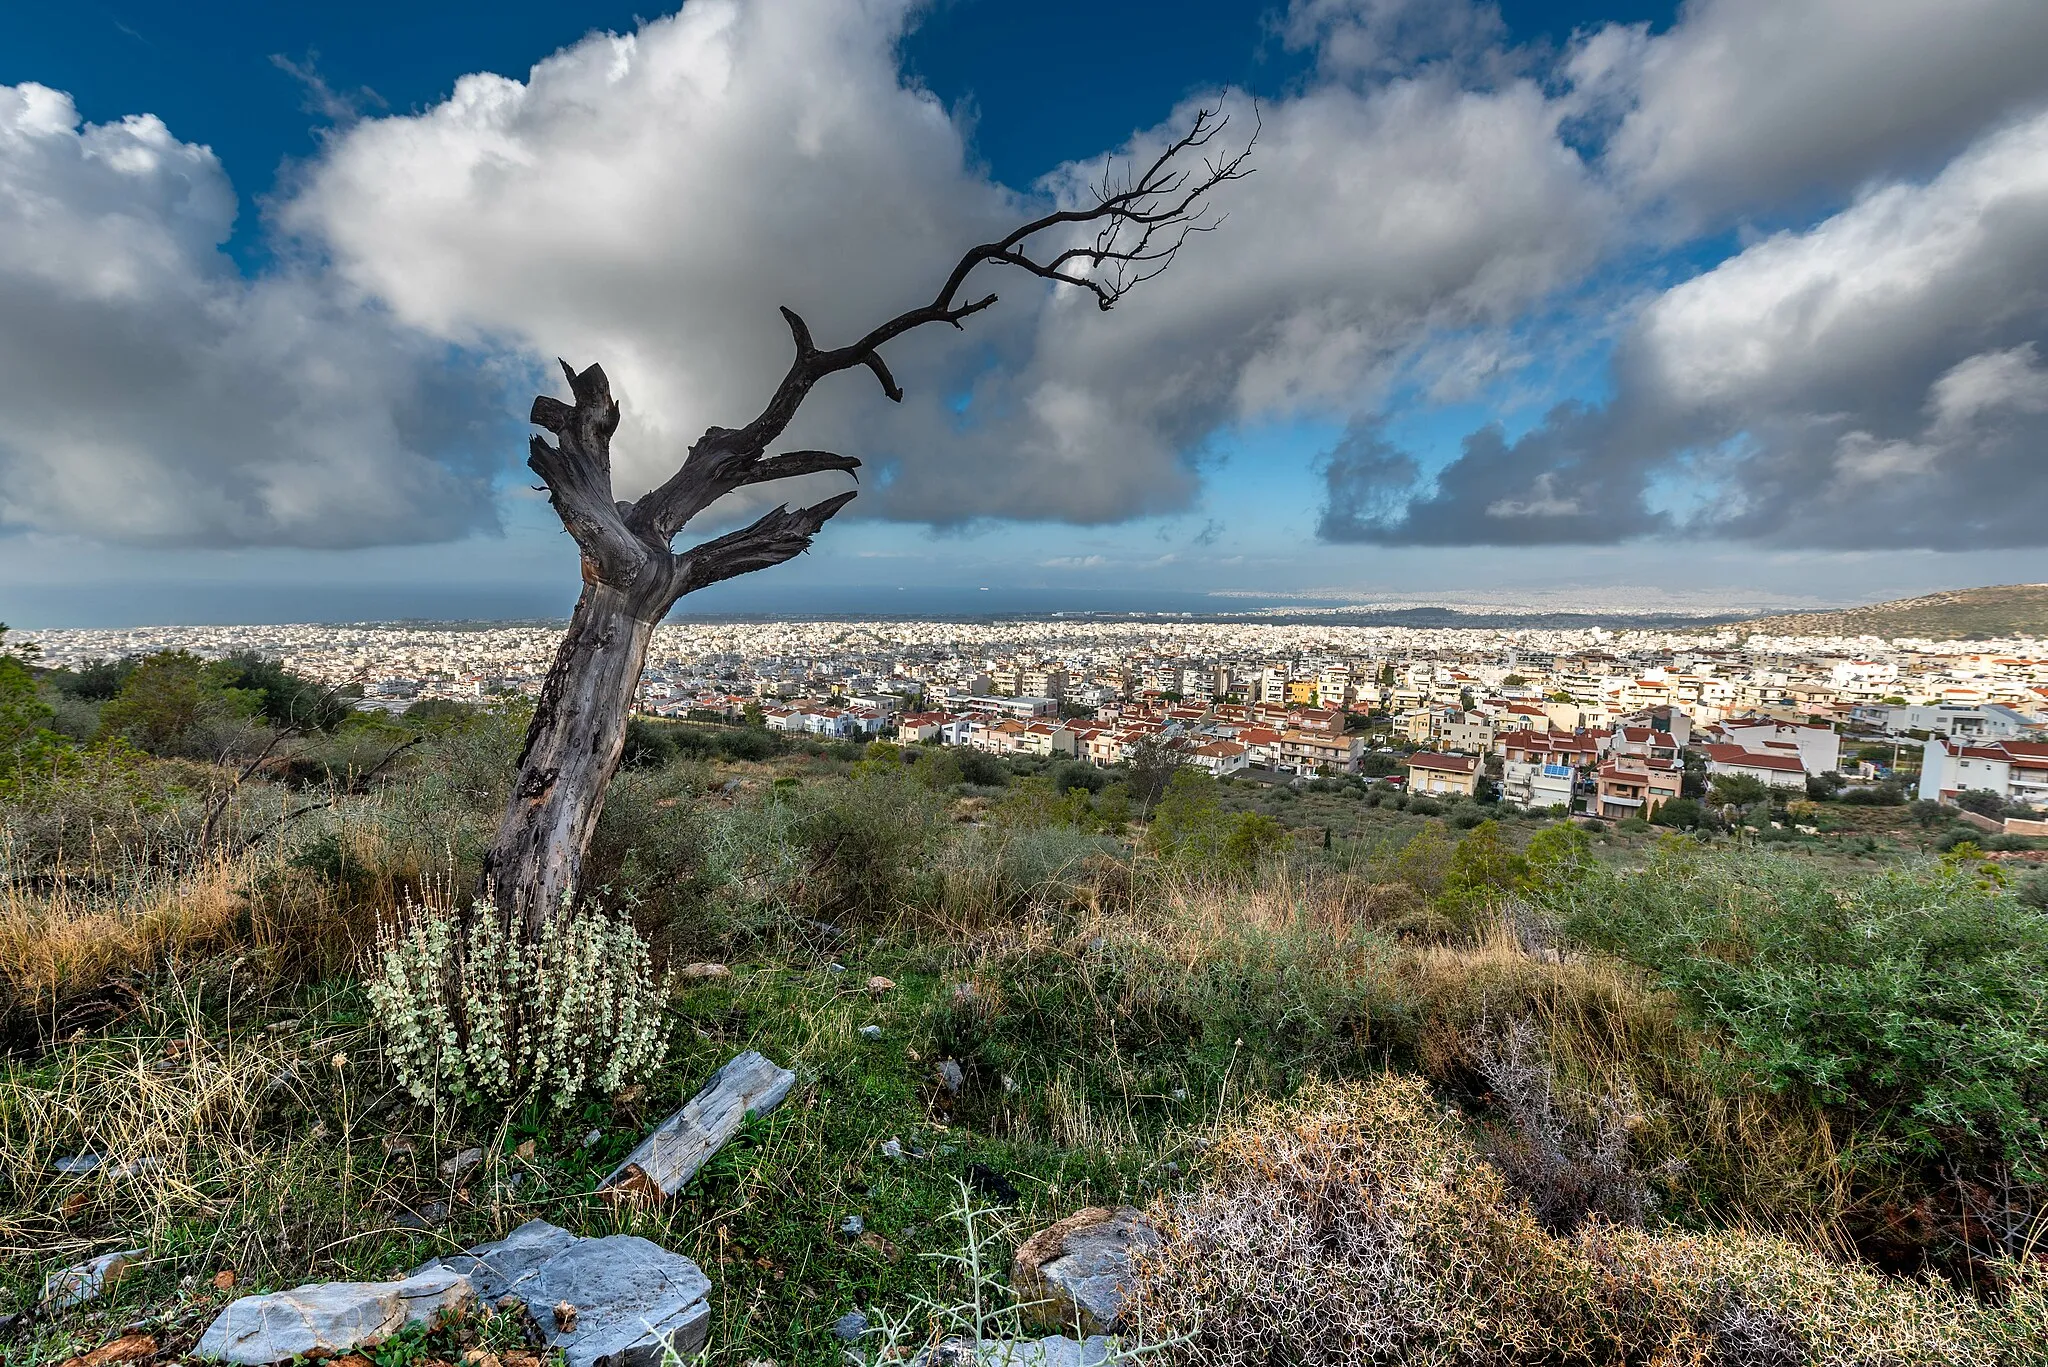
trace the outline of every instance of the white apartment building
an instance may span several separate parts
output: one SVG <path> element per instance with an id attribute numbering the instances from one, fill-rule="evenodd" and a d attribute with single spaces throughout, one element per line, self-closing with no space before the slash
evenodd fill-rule
<path id="1" fill-rule="evenodd" d="M 1877 725 L 1890 734 L 1899 735 L 1920 731 L 1954 739 L 1994 742 L 2019 738 L 2032 729 L 2032 723 L 2010 707 L 1995 703 L 1970 706 L 1950 704 L 1898 705 L 1874 705 L 1857 707 L 1853 714 L 1858 720 Z"/>
<path id="2" fill-rule="evenodd" d="M 1929 737 L 1924 743 L 1919 796 L 1929 800 L 1952 801 L 1959 792 L 1972 789 L 1989 790 L 2008 800 L 2038 807 L 2048 806 L 2048 743 L 2009 741 L 1988 745 L 1968 745 L 1940 737 Z"/>

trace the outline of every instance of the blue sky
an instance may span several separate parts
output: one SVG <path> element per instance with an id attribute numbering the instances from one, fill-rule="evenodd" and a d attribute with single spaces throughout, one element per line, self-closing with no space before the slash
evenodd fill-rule
<path id="1" fill-rule="evenodd" d="M 1006 592 L 1048 607 L 1232 592 L 1699 604 L 1858 600 L 1949 585 L 2047 578 L 2048 302 L 2048 20 L 2033 0 L 1698 0 L 1690 6 L 1393 0 L 1005 5 L 988 0 L 690 0 L 680 13 L 603 5 L 85 3 L 0 17 L 0 551 L 0 621 L 61 623 L 562 613 L 575 592 L 574 555 L 521 465 L 524 409 L 554 354 L 605 362 L 627 403 L 619 479 L 652 483 L 706 423 L 741 421 L 781 362 L 780 303 L 843 330 L 911 301 L 966 243 L 1050 202 L 1065 166 L 1144 149 L 1198 100 L 1222 94 L 1240 131 L 1262 119 L 1252 179 L 1229 188 L 1226 223 L 1145 292 L 1099 318 L 1018 283 L 969 335 L 899 343 L 900 410 L 849 383 L 817 398 L 792 436 L 864 457 L 864 494 L 801 561 L 686 601 L 684 610 L 891 610 L 897 594 Z"/>

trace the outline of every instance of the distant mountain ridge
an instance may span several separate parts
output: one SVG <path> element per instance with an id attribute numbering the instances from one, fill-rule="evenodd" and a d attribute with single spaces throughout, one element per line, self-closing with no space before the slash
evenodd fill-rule
<path id="1" fill-rule="evenodd" d="M 1911 637 L 1939 640 L 1967 640 L 2025 636 L 2048 637 L 2048 584 L 2014 584 L 1943 591 L 1927 595 L 1829 611 L 1776 614 L 1747 619 L 1732 624 L 1740 631 L 1776 635 Z"/>

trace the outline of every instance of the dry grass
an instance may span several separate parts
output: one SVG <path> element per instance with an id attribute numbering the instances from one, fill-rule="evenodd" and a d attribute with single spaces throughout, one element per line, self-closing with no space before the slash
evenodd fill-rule
<path id="1" fill-rule="evenodd" d="M 33 891 L 13 882 L 0 885 L 0 1017 L 33 1017 L 43 1022 L 47 1033 L 54 1033 L 64 1004 L 123 979 L 164 969 L 177 971 L 242 940 L 249 913 L 243 880 L 232 866 L 217 863 L 190 877 L 157 879 L 141 890 L 125 889 L 113 894 L 92 891 L 61 878 Z"/>
<path id="2" fill-rule="evenodd" d="M 9 1197 L 0 1227 L 0 1259 L 63 1260 L 98 1251 L 107 1237 L 160 1250 L 176 1246 L 194 1229 L 237 1230 L 246 1239 L 260 1224 L 233 1218 L 231 1207 L 293 1199 L 293 1188 L 346 1149 L 366 1107 L 382 1095 L 362 1096 L 344 1060 L 369 1042 L 362 1030 L 317 1035 L 286 1022 L 268 1030 L 231 1030 L 209 1020 L 200 1003 L 211 985 L 229 992 L 236 964 L 222 964 L 219 983 L 189 982 L 155 994 L 129 1019 L 120 1037 L 65 1045 L 30 1069 L 12 1065 L 0 1074 L 0 1187 Z M 224 1265 L 258 1269 L 272 1261 L 264 1248 L 213 1249 Z M 99 1160 L 88 1172 L 61 1172 L 57 1161 L 85 1156 Z"/>
<path id="3" fill-rule="evenodd" d="M 1290 1106 L 1263 1104 L 1225 1131 L 1207 1157 L 1205 1186 L 1154 1205 L 1166 1243 L 1140 1261 L 1138 1304 L 1147 1336 L 1179 1340 L 1186 1360 L 1225 1367 L 1287 1362 L 1303 1367 L 1364 1367 L 1368 1364 L 1491 1367 L 1544 1363 L 1729 1367 L 1994 1367 L 2039 1362 L 2040 1286 L 2027 1281 L 2006 1304 L 1992 1307 L 1945 1286 L 1890 1278 L 1828 1260 L 1786 1241 L 1757 1235 L 1649 1233 L 1597 1221 L 1570 1238 L 1546 1233 L 1418 1079 L 1389 1076 L 1355 1087 L 1311 1086 Z"/>

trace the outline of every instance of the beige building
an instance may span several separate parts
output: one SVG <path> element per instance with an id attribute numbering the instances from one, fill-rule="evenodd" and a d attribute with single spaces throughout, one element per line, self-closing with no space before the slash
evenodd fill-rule
<path id="1" fill-rule="evenodd" d="M 1476 791 L 1481 761 L 1478 756 L 1419 751 L 1409 756 L 1406 762 L 1408 773 L 1408 788 L 1411 794 L 1452 797 L 1473 795 Z"/>

